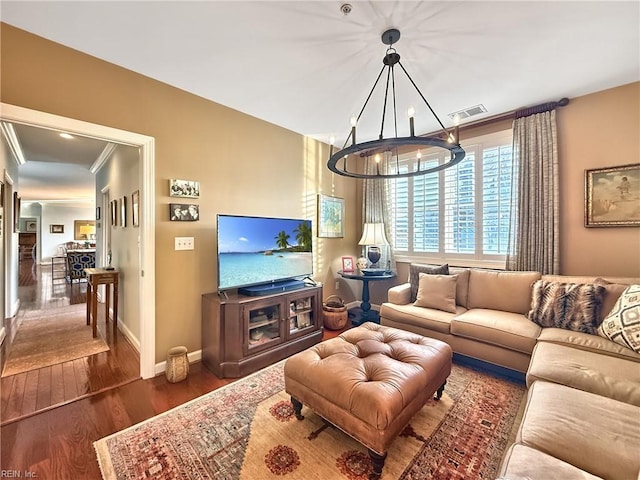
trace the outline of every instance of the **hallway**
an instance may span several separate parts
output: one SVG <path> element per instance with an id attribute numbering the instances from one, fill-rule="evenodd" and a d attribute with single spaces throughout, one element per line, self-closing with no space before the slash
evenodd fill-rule
<path id="1" fill-rule="evenodd" d="M 139 354 L 119 330 L 114 338 L 112 328 L 105 328 L 104 309 L 99 309 L 98 327 L 99 333 L 109 347 L 109 351 L 1 378 L 0 425 L 4 425 L 40 412 L 52 409 L 89 396 L 126 384 L 139 378 Z M 33 317 L 33 311 L 46 310 L 48 313 L 52 310 L 77 304 L 80 309 L 86 302 L 86 282 L 69 284 L 63 279 L 53 279 L 50 264 L 36 265 L 30 257 L 19 261 L 18 297 L 21 303 L 17 318 L 18 329 L 27 316 Z M 5 363 L 11 352 L 10 346 L 5 354 Z"/>

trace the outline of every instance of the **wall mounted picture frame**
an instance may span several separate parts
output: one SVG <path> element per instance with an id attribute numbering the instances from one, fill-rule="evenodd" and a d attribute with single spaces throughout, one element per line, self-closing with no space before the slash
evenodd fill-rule
<path id="1" fill-rule="evenodd" d="M 19 221 L 21 205 L 21 199 L 17 192 L 13 192 L 13 198 L 14 202 L 13 205 L 13 227 L 15 233 L 19 232 Z"/>
<path id="2" fill-rule="evenodd" d="M 53 234 L 63 234 L 64 232 L 64 225 L 62 224 L 50 224 L 50 233 Z"/>
<path id="3" fill-rule="evenodd" d="M 342 271 L 345 272 L 354 272 L 356 267 L 354 257 L 348 256 L 342 256 Z"/>
<path id="4" fill-rule="evenodd" d="M 199 221 L 199 205 L 193 204 L 187 204 L 169 203 L 169 215 L 170 221 Z"/>
<path id="5" fill-rule="evenodd" d="M 139 210 L 140 194 L 138 190 L 132 193 L 132 227 L 139 227 Z"/>
<path id="6" fill-rule="evenodd" d="M 199 198 L 200 192 L 200 185 L 198 181 L 185 180 L 175 179 L 169 179 L 169 196 L 174 197 Z"/>
<path id="7" fill-rule="evenodd" d="M 585 170 L 585 227 L 617 227 L 640 226 L 640 170 L 640 163 L 618 166 Z"/>
<path id="8" fill-rule="evenodd" d="M 96 220 L 74 220 L 74 240 L 88 242 L 95 241 L 96 225 Z"/>
<path id="9" fill-rule="evenodd" d="M 117 200 L 112 200 L 110 203 L 111 226 L 117 226 L 117 217 L 118 219 L 117 212 Z"/>
<path id="10" fill-rule="evenodd" d="M 120 201 L 120 226 L 124 228 L 126 228 L 127 224 L 127 198 L 125 195 Z"/>
<path id="11" fill-rule="evenodd" d="M 323 194 L 318 194 L 318 237 L 325 238 L 340 238 L 344 237 L 344 198 L 328 196 Z"/>

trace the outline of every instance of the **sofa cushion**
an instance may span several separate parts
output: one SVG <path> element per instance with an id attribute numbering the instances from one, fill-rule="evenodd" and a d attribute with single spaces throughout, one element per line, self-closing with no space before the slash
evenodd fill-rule
<path id="1" fill-rule="evenodd" d="M 380 316 L 385 319 L 388 319 L 401 324 L 407 324 L 448 334 L 450 333 L 450 324 L 452 319 L 458 314 L 464 313 L 467 310 L 459 306 L 456 307 L 456 313 L 450 313 L 439 310 L 422 307 L 417 307 L 412 304 L 404 305 L 399 305 L 391 303 L 383 303 L 380 308 Z"/>
<path id="2" fill-rule="evenodd" d="M 590 474 L 556 458 L 542 452 L 526 446 L 518 444 L 514 444 L 507 451 L 503 459 L 498 480 L 547 480 L 552 479 L 575 480 L 602 480 L 601 478 Z"/>
<path id="3" fill-rule="evenodd" d="M 543 327 L 555 327 L 595 334 L 599 324 L 599 313 L 601 306 L 604 286 L 596 284 L 581 284 L 557 282 L 539 280 L 534 283 L 532 295 L 531 309 L 528 313 L 528 318 Z"/>
<path id="4" fill-rule="evenodd" d="M 640 362 L 640 354 L 636 353 L 629 349 L 611 341 L 609 339 L 596 335 L 556 328 L 543 328 L 538 338 L 538 343 L 543 342 L 555 343 L 585 350 L 619 358 Z"/>
<path id="5" fill-rule="evenodd" d="M 470 272 L 470 268 L 453 267 L 449 266 L 449 275 L 457 275 L 456 304 L 467 308 Z"/>
<path id="6" fill-rule="evenodd" d="M 519 443 L 541 451 L 594 475 L 614 479 L 636 479 L 640 465 L 640 408 L 615 400 L 565 386 L 537 380 L 530 388 L 523 418 L 516 440 Z"/>
<path id="7" fill-rule="evenodd" d="M 410 264 L 409 273 L 409 282 L 411 285 L 411 295 L 410 302 L 412 303 L 416 301 L 419 284 L 419 274 L 422 273 L 429 274 L 448 275 L 449 273 L 448 264 L 438 266 L 419 264 Z"/>
<path id="8" fill-rule="evenodd" d="M 531 290 L 533 283 L 541 277 L 539 272 L 513 272 L 472 269 L 470 273 L 468 300 L 467 306 L 468 310 L 479 308 L 526 314 L 529 310 L 531 299 Z"/>
<path id="9" fill-rule="evenodd" d="M 419 273 L 419 287 L 416 300 L 414 304 L 416 306 L 436 309 L 452 313 L 456 313 L 456 299 L 457 275 L 435 275 Z"/>
<path id="10" fill-rule="evenodd" d="M 640 353 L 640 285 L 630 285 L 624 290 L 611 311 L 605 318 L 597 331 L 598 334 L 631 349 L 636 353 Z"/>
<path id="11" fill-rule="evenodd" d="M 527 320 L 525 315 L 497 310 L 473 309 L 456 316 L 451 322 L 451 333 L 460 336 L 499 346 L 524 353 L 531 354 L 536 342 L 536 339 L 540 332 L 540 327 Z"/>
<path id="12" fill-rule="evenodd" d="M 526 377 L 527 385 L 532 385 L 535 381 L 543 380 L 564 385 L 595 394 L 604 396 L 640 407 L 640 363 L 632 361 L 557 344 L 546 342 L 538 342 L 533 351 L 532 357 Z"/>

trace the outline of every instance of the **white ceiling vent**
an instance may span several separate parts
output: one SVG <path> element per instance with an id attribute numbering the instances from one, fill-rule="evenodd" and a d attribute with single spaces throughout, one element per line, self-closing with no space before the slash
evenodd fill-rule
<path id="1" fill-rule="evenodd" d="M 467 118 L 487 112 L 487 110 L 485 106 L 481 104 L 475 106 L 464 109 L 456 112 L 450 113 L 448 115 L 454 122 L 458 122 Z"/>

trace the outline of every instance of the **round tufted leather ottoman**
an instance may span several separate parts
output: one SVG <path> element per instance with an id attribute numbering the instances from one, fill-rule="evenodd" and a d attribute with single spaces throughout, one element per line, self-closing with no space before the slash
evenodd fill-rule
<path id="1" fill-rule="evenodd" d="M 441 341 L 398 329 L 370 323 L 366 323 L 358 327 L 348 330 L 337 337 L 323 342 L 293 356 L 286 361 L 284 369 L 286 391 L 290 396 L 297 418 L 302 421 L 301 407 L 305 405 L 368 448 L 373 465 L 374 472 L 371 478 L 380 478 L 389 445 L 408 423 L 413 415 L 422 408 L 426 400 L 437 392 L 437 400 L 441 397 L 448 376 L 451 370 L 452 349 L 449 345 Z"/>

